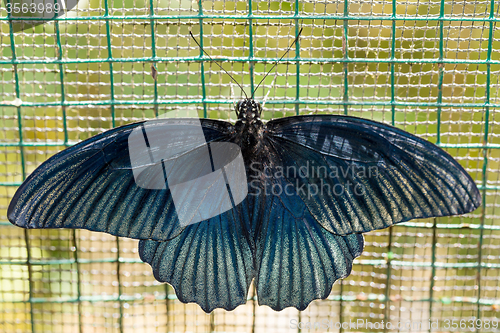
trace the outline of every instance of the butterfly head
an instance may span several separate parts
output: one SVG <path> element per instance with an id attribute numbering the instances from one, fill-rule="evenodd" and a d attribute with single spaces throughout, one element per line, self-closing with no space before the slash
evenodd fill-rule
<path id="1" fill-rule="evenodd" d="M 262 110 L 261 104 L 252 99 L 247 98 L 238 102 L 236 106 L 236 112 L 238 116 L 238 119 L 246 122 L 251 123 L 257 120 L 259 120 Z"/>

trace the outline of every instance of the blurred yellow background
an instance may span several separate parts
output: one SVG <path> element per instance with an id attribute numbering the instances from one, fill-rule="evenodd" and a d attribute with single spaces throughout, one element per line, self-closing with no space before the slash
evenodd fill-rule
<path id="1" fill-rule="evenodd" d="M 0 332 L 294 332 L 289 320 L 308 322 L 366 319 L 376 321 L 480 318 L 492 320 L 500 317 L 500 258 L 499 167 L 500 153 L 499 104 L 500 49 L 499 4 L 492 1 L 421 0 L 269 1 L 105 0 L 81 0 L 76 8 L 57 20 L 18 32 L 12 32 L 4 5 L 0 12 L 0 322 Z M 189 36 L 189 31 L 202 40 L 204 49 L 250 92 L 294 39 L 300 27 L 304 29 L 299 42 L 265 80 L 254 95 L 261 102 L 267 93 L 264 119 L 311 113 L 347 114 L 387 122 L 442 146 L 469 171 L 484 195 L 483 207 L 465 216 L 413 221 L 393 228 L 367 234 L 364 254 L 356 260 L 350 277 L 336 283 L 328 300 L 314 302 L 302 314 L 293 308 L 277 313 L 252 301 L 230 313 L 220 309 L 207 316 L 197 305 L 185 305 L 177 301 L 171 288 L 154 280 L 149 266 L 139 261 L 136 241 L 85 231 L 56 230 L 26 231 L 11 225 L 6 218 L 6 208 L 19 183 L 42 162 L 65 147 L 116 126 L 165 114 L 171 118 L 188 113 L 202 117 L 234 120 L 233 103 L 243 96 L 236 83 L 205 57 L 200 61 L 200 50 Z M 158 70 L 157 83 L 150 74 L 153 62 Z"/>

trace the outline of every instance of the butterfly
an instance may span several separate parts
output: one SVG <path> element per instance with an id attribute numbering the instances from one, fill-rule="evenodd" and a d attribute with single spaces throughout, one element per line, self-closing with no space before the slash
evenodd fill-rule
<path id="1" fill-rule="evenodd" d="M 412 219 L 455 215 L 471 212 L 480 205 L 481 196 L 472 178 L 450 155 L 432 143 L 392 126 L 361 118 L 333 115 L 308 115 L 280 118 L 265 122 L 260 119 L 262 106 L 250 97 L 237 103 L 238 120 L 234 123 L 210 119 L 164 119 L 135 123 L 112 129 L 86 140 L 58 153 L 39 166 L 19 187 L 8 208 L 8 218 L 14 225 L 25 228 L 75 228 L 108 233 L 112 235 L 139 239 L 139 257 L 151 266 L 155 279 L 172 285 L 181 303 L 196 302 L 206 313 L 220 307 L 229 311 L 246 302 L 249 288 L 253 280 L 260 305 L 267 305 L 278 311 L 291 306 L 303 311 L 313 300 L 327 298 L 334 282 L 350 274 L 353 260 L 363 252 L 363 233 L 384 228 Z M 217 170 L 222 170 L 208 183 L 224 185 L 216 190 L 173 191 L 174 186 L 215 174 Z M 215 157 L 237 147 L 221 164 Z M 240 159 L 240 167 L 228 168 L 229 163 Z M 212 146 L 211 158 L 199 158 Z M 150 158 L 161 152 L 170 155 L 165 158 Z M 134 141 L 130 138 L 142 133 L 144 140 Z M 230 186 L 242 178 L 244 187 Z M 186 214 L 180 212 L 183 208 L 179 202 L 189 206 Z M 177 175 L 175 182 L 164 174 Z M 185 201 L 176 201 L 177 191 Z M 230 198 L 230 207 L 220 209 Z M 208 218 L 205 212 L 217 207 Z M 217 144 L 229 145 L 218 149 Z"/>
<path id="2" fill-rule="evenodd" d="M 172 285 L 180 302 L 196 302 L 206 313 L 218 308 L 231 310 L 246 302 L 249 288 L 253 281 L 260 305 L 266 305 L 278 311 L 291 306 L 303 311 L 314 299 L 326 299 L 334 282 L 349 275 L 355 258 L 361 255 L 364 244 L 363 233 L 384 228 L 413 219 L 465 214 L 480 206 L 481 196 L 472 178 L 449 154 L 433 144 L 397 128 L 362 118 L 332 115 L 311 115 L 280 118 L 265 122 L 261 120 L 262 105 L 246 95 L 235 107 L 238 120 L 234 123 L 209 119 L 162 119 L 131 124 L 109 130 L 58 153 L 39 166 L 19 187 L 8 208 L 8 218 L 14 225 L 25 228 L 69 228 L 105 232 L 112 235 L 139 239 L 139 257 L 151 266 L 155 279 Z M 244 92 L 241 85 L 226 72 Z"/>

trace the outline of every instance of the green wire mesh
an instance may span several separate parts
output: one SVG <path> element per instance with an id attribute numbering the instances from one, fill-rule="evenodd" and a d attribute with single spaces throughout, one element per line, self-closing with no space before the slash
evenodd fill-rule
<path id="1" fill-rule="evenodd" d="M 77 8 L 54 21 L 14 33 L 4 5 L 1 9 L 0 26 L 0 332 L 301 332 L 295 323 L 347 322 L 359 319 L 374 323 L 439 320 L 442 332 L 446 320 L 500 320 L 500 178 L 500 121 L 496 114 L 500 106 L 500 53 L 499 4 L 492 0 L 408 0 L 283 1 L 81 0 Z M 412 221 L 395 227 L 367 234 L 364 254 L 355 261 L 351 276 L 335 284 L 329 299 L 314 302 L 303 313 L 291 308 L 278 313 L 257 305 L 251 289 L 248 303 L 232 312 L 218 310 L 207 316 L 198 306 L 181 304 L 169 286 L 155 281 L 150 268 L 138 259 L 137 241 L 84 231 L 57 230 L 27 231 L 11 226 L 6 217 L 7 204 L 22 180 L 48 157 L 81 140 L 116 126 L 161 115 L 172 117 L 188 114 L 221 119 L 234 119 L 233 102 L 243 96 L 237 85 L 202 53 L 188 35 L 191 30 L 206 50 L 250 93 L 265 74 L 303 28 L 301 39 L 255 93 L 258 101 L 267 95 L 264 118 L 316 113 L 347 114 L 382 121 L 412 132 L 443 147 L 469 171 L 483 194 L 482 208 L 464 216 Z M 389 330 L 361 327 L 356 332 L 380 332 Z M 496 330 L 484 324 L 472 331 L 488 332 Z M 413 326 L 411 332 L 429 332 L 431 328 Z M 327 331 L 354 331 L 332 326 Z M 151 75 L 153 65 L 158 72 L 156 82 Z M 314 331 L 326 331 L 323 325 Z"/>

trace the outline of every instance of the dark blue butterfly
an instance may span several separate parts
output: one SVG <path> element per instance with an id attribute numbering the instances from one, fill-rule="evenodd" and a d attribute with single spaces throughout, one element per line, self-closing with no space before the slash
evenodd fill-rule
<path id="1" fill-rule="evenodd" d="M 264 123 L 260 120 L 261 106 L 250 98 L 237 104 L 238 121 L 234 125 L 228 122 L 206 119 L 167 119 L 132 124 L 113 129 L 84 141 L 53 156 L 33 172 L 19 188 L 9 206 L 8 217 L 13 224 L 25 228 L 79 228 L 138 239 L 141 259 L 151 265 L 156 280 L 172 284 L 180 301 L 198 303 L 206 313 L 218 308 L 230 310 L 246 302 L 249 286 L 254 279 L 259 303 L 278 310 L 291 306 L 303 311 L 312 300 L 327 298 L 335 281 L 350 274 L 353 260 L 363 252 L 363 232 L 381 229 L 411 219 L 470 213 L 480 205 L 481 197 L 475 183 L 463 168 L 447 153 L 433 144 L 396 128 L 372 121 L 353 117 L 328 115 L 300 116 L 277 119 Z M 235 202 L 236 193 L 229 185 L 234 174 L 223 174 L 233 206 L 198 223 L 182 223 L 179 211 L 167 173 L 202 176 L 226 167 L 218 165 L 213 158 L 202 163 L 195 157 L 203 146 L 189 134 L 199 131 L 200 124 L 207 147 L 220 143 L 230 143 L 238 148 L 244 163 L 246 197 Z M 132 162 L 130 138 L 135 131 L 143 131 L 147 149 L 138 149 L 139 164 Z M 201 195 L 199 207 L 218 206 L 223 190 Z M 160 150 L 182 152 L 171 159 L 165 159 L 158 163 L 147 159 Z M 170 141 L 154 147 L 153 142 L 162 142 L 165 133 L 170 133 Z M 162 186 L 153 189 L 139 184 L 159 182 Z M 201 207 L 191 218 L 205 213 Z M 143 178 L 138 182 L 137 169 Z M 188 197 L 187 203 L 197 198 Z"/>

